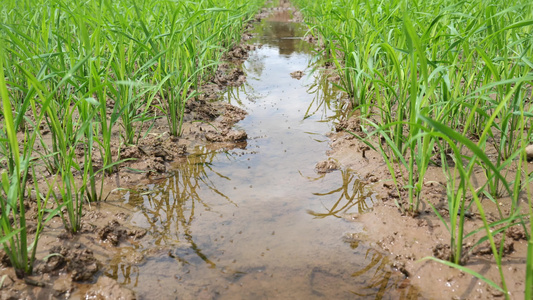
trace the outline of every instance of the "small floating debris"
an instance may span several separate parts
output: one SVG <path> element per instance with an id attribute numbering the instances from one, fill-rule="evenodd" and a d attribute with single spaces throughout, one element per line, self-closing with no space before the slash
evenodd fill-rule
<path id="1" fill-rule="evenodd" d="M 303 71 L 293 71 L 295 72 L 291 72 L 290 75 L 291 77 L 296 79 L 299 80 L 303 77 L 304 73 Z"/>

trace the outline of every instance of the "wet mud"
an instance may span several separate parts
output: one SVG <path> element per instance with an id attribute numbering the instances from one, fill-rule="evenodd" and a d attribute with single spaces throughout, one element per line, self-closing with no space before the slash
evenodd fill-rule
<path id="1" fill-rule="evenodd" d="M 445 219 L 449 217 L 444 173 L 437 163 L 429 167 L 422 191 L 420 212 L 415 216 L 403 214 L 397 205 L 407 207 L 407 191 L 397 191 L 387 167 L 380 154 L 371 150 L 353 134 L 365 137 L 361 129 L 359 116 L 353 115 L 340 120 L 336 126 L 336 133 L 330 135 L 329 160 L 335 161 L 344 168 L 354 170 L 375 194 L 376 199 L 371 210 L 363 214 L 354 214 L 353 218 L 365 228 L 362 232 L 355 234 L 356 238 L 366 241 L 371 245 L 388 254 L 393 268 L 405 274 L 409 283 L 419 288 L 419 299 L 504 299 L 504 294 L 463 271 L 425 259 L 431 256 L 448 261 L 452 253 L 450 246 L 450 235 L 447 229 L 431 208 L 430 203 Z M 504 232 L 502 266 L 511 299 L 524 299 L 524 281 L 526 269 L 527 242 L 522 226 L 513 226 Z M 466 239 L 463 247 L 465 254 L 460 260 L 462 264 L 495 282 L 500 282 L 500 275 L 488 242 L 476 245 L 477 241 L 484 235 L 482 231 Z M 500 220 L 498 211 L 509 214 L 511 200 L 504 197 L 496 204 L 485 198 L 481 198 L 489 222 Z M 484 226 L 476 208 L 474 204 L 465 213 L 465 232 L 471 232 Z M 485 181 L 482 169 L 474 172 L 473 181 L 481 185 Z M 528 210 L 527 197 L 523 196 L 519 204 L 523 212 Z M 503 235 L 499 234 L 495 236 L 495 242 L 500 245 Z M 529 172 L 533 171 L 533 166 L 529 165 Z"/>

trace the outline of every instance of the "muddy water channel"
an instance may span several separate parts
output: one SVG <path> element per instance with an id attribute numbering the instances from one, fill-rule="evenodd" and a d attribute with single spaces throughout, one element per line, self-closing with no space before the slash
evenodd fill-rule
<path id="1" fill-rule="evenodd" d="M 314 169 L 317 162 L 327 159 L 328 142 L 327 133 L 333 130 L 333 120 L 339 117 L 336 98 L 341 97 L 320 74 L 311 75 L 313 53 L 311 45 L 301 40 L 306 30 L 303 24 L 288 22 L 289 12 L 283 12 L 256 25 L 254 40 L 249 43 L 261 44 L 243 65 L 248 80 L 242 87 L 227 90 L 224 99 L 246 110 L 250 114 L 236 126 L 248 132 L 248 142 L 231 149 L 204 146 L 191 150 L 186 164 L 175 165 L 173 176 L 148 185 L 142 190 L 125 194 L 123 201 L 134 212 L 130 223 L 149 231 L 139 244 L 123 247 L 104 269 L 105 275 L 134 290 L 140 299 L 261 299 L 366 298 L 371 299 L 396 298 L 407 291 L 397 288 L 403 278 L 392 271 L 385 256 L 351 236 L 363 230 L 359 224 L 351 220 L 350 214 L 366 211 L 372 206 L 373 195 L 358 179 L 357 175 L 347 170 L 339 170 L 326 174 L 319 174 Z M 294 71 L 304 71 L 300 80 L 290 76 Z"/>

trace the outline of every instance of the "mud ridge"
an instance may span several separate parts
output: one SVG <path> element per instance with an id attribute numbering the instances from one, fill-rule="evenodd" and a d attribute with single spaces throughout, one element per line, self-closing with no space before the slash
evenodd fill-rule
<path id="1" fill-rule="evenodd" d="M 350 218 L 363 224 L 365 228 L 364 233 L 358 234 L 358 238 L 369 242 L 390 255 L 391 267 L 403 273 L 410 284 L 416 286 L 421 293 L 416 297 L 442 299 L 483 299 L 503 297 L 504 295 L 487 284 L 464 272 L 426 259 L 432 257 L 448 261 L 452 254 L 450 247 L 450 233 L 428 204 L 432 204 L 443 218 L 449 218 L 446 190 L 446 179 L 437 163 L 427 171 L 425 183 L 422 190 L 422 202 L 420 210 L 416 215 L 409 215 L 402 212 L 398 207 L 409 207 L 407 189 L 396 189 L 386 164 L 379 153 L 371 149 L 359 139 L 367 137 L 361 129 L 361 119 L 355 114 L 340 121 L 336 126 L 336 132 L 330 135 L 331 150 L 327 153 L 333 161 L 339 163 L 339 169 L 351 169 L 362 178 L 376 194 L 378 199 L 370 212 L 355 215 Z M 505 240 L 501 234 L 496 236 L 497 246 L 503 241 L 503 255 L 502 262 L 507 285 L 511 294 L 511 298 L 523 296 L 527 243 L 523 229 L 519 226 L 514 226 L 505 231 Z M 465 254 L 460 260 L 462 264 L 494 281 L 499 283 L 499 274 L 487 240 L 478 246 L 474 243 L 484 235 L 482 231 L 466 240 L 463 249 Z M 490 222 L 497 220 L 498 208 L 507 213 L 511 204 L 502 199 L 498 207 L 486 199 L 482 201 Z M 465 232 L 469 232 L 484 226 L 474 206 L 471 211 L 465 212 L 466 219 Z M 520 203 L 526 209 L 526 202 Z"/>

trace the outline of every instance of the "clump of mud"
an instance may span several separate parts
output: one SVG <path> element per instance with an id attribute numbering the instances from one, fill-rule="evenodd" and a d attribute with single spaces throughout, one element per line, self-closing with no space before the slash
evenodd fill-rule
<path id="1" fill-rule="evenodd" d="M 495 246 L 496 244 L 497 251 L 504 250 L 502 251 L 503 257 L 504 257 L 509 255 L 515 251 L 515 244 L 512 238 L 502 238 L 501 234 L 500 234 L 494 237 Z M 490 243 L 487 241 L 478 246 L 474 251 L 474 254 L 479 255 L 486 255 L 491 256 L 493 253 Z M 503 242 L 503 246 L 502 248 L 502 244 Z"/>
<path id="2" fill-rule="evenodd" d="M 516 225 L 509 228 L 508 228 L 507 232 L 507 236 L 515 241 L 523 241 L 527 240 L 527 236 L 525 231 L 523 227 L 520 225 Z"/>
<path id="3" fill-rule="evenodd" d="M 100 268 L 98 262 L 94 256 L 92 250 L 86 248 L 82 248 L 81 244 L 76 244 L 74 248 L 56 245 L 51 248 L 49 252 L 50 254 L 46 260 L 36 268 L 36 272 L 43 274 L 45 273 L 58 276 L 59 274 L 69 273 L 73 281 L 90 281 L 99 269 Z"/>
<path id="4" fill-rule="evenodd" d="M 347 119 L 341 120 L 335 125 L 335 130 L 338 132 L 344 131 L 355 132 L 360 132 L 361 130 L 361 123 L 360 118 L 359 118 L 354 115 Z"/>
<path id="5" fill-rule="evenodd" d="M 325 160 L 320 162 L 316 164 L 315 168 L 316 172 L 320 174 L 329 173 L 340 169 L 340 165 L 337 161 L 330 159 L 329 160 Z"/>
<path id="6" fill-rule="evenodd" d="M 210 132 L 206 133 L 206 137 L 207 141 L 214 142 L 241 142 L 246 140 L 247 139 L 247 135 L 245 131 L 243 130 L 235 130 L 231 129 L 233 130 L 226 130 L 222 131 Z"/>
<path id="7" fill-rule="evenodd" d="M 130 238 L 136 239 L 136 240 L 140 239 L 146 235 L 147 231 L 144 229 L 130 229 L 123 226 L 116 220 L 112 220 L 105 226 L 96 232 L 101 241 L 110 243 L 114 246 L 118 246 L 121 239 Z"/>
<path id="8" fill-rule="evenodd" d="M 293 78 L 299 80 L 303 77 L 304 73 L 303 71 L 293 71 L 295 72 L 291 72 L 290 75 Z"/>

